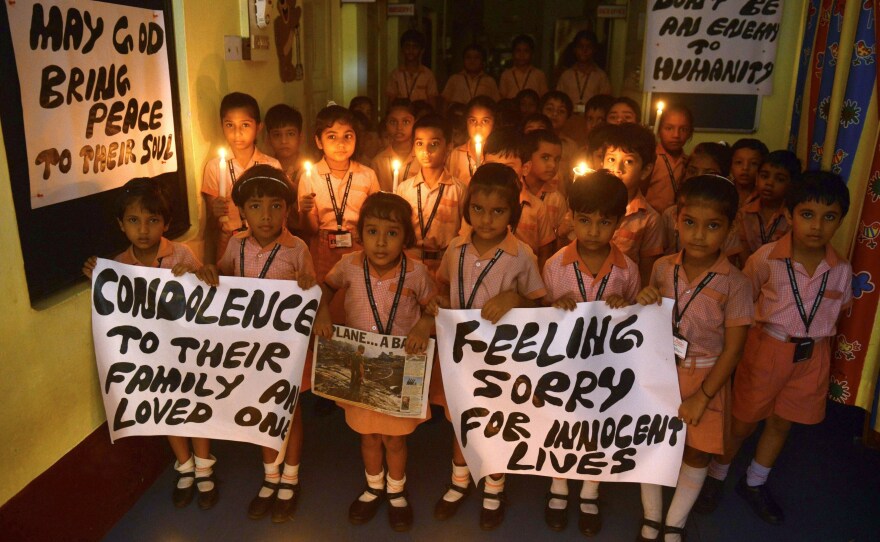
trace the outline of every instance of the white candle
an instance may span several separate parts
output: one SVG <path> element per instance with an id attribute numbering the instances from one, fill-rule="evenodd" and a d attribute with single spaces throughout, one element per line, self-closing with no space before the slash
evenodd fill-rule
<path id="1" fill-rule="evenodd" d="M 573 170 L 576 177 L 583 176 L 594 171 L 586 165 L 588 163 L 581 161 Z"/>
<path id="2" fill-rule="evenodd" d="M 218 191 L 219 197 L 225 199 L 227 196 L 227 165 L 225 149 L 221 148 L 219 151 L 220 158 L 219 163 L 219 170 Z M 229 218 L 227 215 L 219 217 L 219 222 L 228 222 Z"/>
<path id="3" fill-rule="evenodd" d="M 393 179 L 392 192 L 395 193 L 398 187 L 399 179 L 399 172 L 401 164 L 399 160 L 394 160 L 392 164 L 393 174 Z"/>
<path id="4" fill-rule="evenodd" d="M 474 136 L 475 158 L 475 162 L 477 168 L 481 165 L 482 151 L 482 136 L 478 134 Z"/>
<path id="5" fill-rule="evenodd" d="M 657 134 L 659 133 L 660 121 L 661 116 L 664 109 L 664 103 L 661 101 L 657 101 L 657 108 L 654 126 L 654 133 Z"/>
<path id="6" fill-rule="evenodd" d="M 305 172 L 304 175 L 310 182 L 313 181 L 312 176 L 312 165 L 310 161 L 305 161 L 304 164 L 304 168 Z"/>

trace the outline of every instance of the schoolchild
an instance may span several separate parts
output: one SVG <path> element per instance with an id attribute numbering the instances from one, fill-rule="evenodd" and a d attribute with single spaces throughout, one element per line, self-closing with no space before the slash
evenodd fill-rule
<path id="1" fill-rule="evenodd" d="M 595 33 L 589 30 L 582 30 L 577 33 L 572 42 L 575 58 L 575 63 L 560 75 L 556 89 L 565 93 L 574 105 L 573 113 L 582 114 L 586 111 L 585 105 L 592 96 L 599 94 L 610 94 L 611 90 L 610 80 L 605 72 L 596 64 L 594 57 L 599 45 Z"/>
<path id="2" fill-rule="evenodd" d="M 736 184 L 740 199 L 740 206 L 746 205 L 753 197 L 759 168 L 769 153 L 767 146 L 759 140 L 752 138 L 743 138 L 736 141 L 731 148 L 732 154 L 731 177 Z"/>
<path id="3" fill-rule="evenodd" d="M 572 113 L 572 102 L 568 95 L 563 92 L 557 90 L 547 92 L 543 97 L 540 104 L 541 112 L 551 120 L 553 126 L 553 130 L 562 141 L 562 157 L 560 165 L 560 179 L 559 190 L 564 194 L 573 177 L 572 171 L 574 158 L 578 153 L 578 142 L 563 133 L 564 128 Z"/>
<path id="4" fill-rule="evenodd" d="M 693 116 L 690 110 L 684 106 L 673 104 L 662 111 L 659 121 L 658 143 L 656 149 L 657 159 L 648 183 L 642 187 L 649 203 L 661 214 L 669 207 L 675 203 L 675 197 L 678 189 L 685 179 L 684 175 L 688 158 L 684 151 L 685 146 L 692 136 L 693 130 Z"/>
<path id="5" fill-rule="evenodd" d="M 295 194 L 300 170 L 302 163 L 300 159 L 300 147 L 302 140 L 302 129 L 303 121 L 301 113 L 292 107 L 285 104 L 277 104 L 268 110 L 265 117 L 265 126 L 268 137 L 268 141 L 274 156 L 279 162 Z M 299 223 L 299 217 L 295 208 L 290 211 L 288 219 L 288 227 L 292 232 L 298 229 Z"/>
<path id="6" fill-rule="evenodd" d="M 357 124 L 358 143 L 356 147 L 355 159 L 363 163 L 371 161 L 387 144 L 384 131 L 377 127 L 374 104 L 371 98 L 367 96 L 356 96 L 350 100 L 349 108 Z"/>
<path id="7" fill-rule="evenodd" d="M 408 256 L 424 263 L 432 273 L 436 272 L 443 254 L 451 241 L 457 236 L 460 229 L 466 186 L 447 171 L 445 165 L 450 148 L 451 138 L 449 126 L 440 116 L 429 115 L 417 120 L 413 132 L 413 149 L 420 166 L 420 171 L 399 185 L 396 193 L 407 201 L 415 211 L 412 216 L 416 242 L 407 252 Z"/>
<path id="8" fill-rule="evenodd" d="M 425 353 L 434 318 L 421 309 L 434 296 L 435 288 L 430 273 L 423 264 L 406 256 L 403 250 L 415 244 L 411 207 L 401 196 L 384 192 L 371 195 L 364 201 L 357 226 L 364 250 L 345 255 L 328 273 L 322 287 L 324 293 L 315 323 L 315 335 L 332 339 L 333 328 L 329 313 L 329 301 L 337 291 L 345 288 L 346 325 L 361 330 L 385 335 L 406 336 L 406 354 Z M 364 524 L 372 519 L 383 501 L 388 500 L 388 517 L 390 525 L 395 531 L 406 531 L 412 526 L 413 512 L 406 490 L 407 437 L 424 419 L 394 417 L 352 404 L 344 403 L 346 423 L 361 436 L 361 453 L 364 464 L 367 487 L 350 505 L 348 517 L 352 524 Z M 360 387 L 360 395 L 371 385 L 365 378 Z M 382 464 L 387 463 L 387 474 Z"/>
<path id="9" fill-rule="evenodd" d="M 738 205 L 736 188 L 728 179 L 708 174 L 690 179 L 682 185 L 677 219 L 682 251 L 659 259 L 653 269 L 649 284 L 636 296 L 639 304 L 661 303 L 663 298 L 673 298 L 673 343 L 682 403 L 678 411 L 680 421 L 688 425 L 683 460 L 672 502 L 662 523 L 662 485 L 641 484 L 644 514 L 638 540 L 660 540 L 678 542 L 684 539 L 686 520 L 703 484 L 711 455 L 724 450 L 729 438 L 730 378 L 740 359 L 754 311 L 751 299 L 751 285 L 747 277 L 728 261 L 723 245 L 733 223 Z"/>
<path id="10" fill-rule="evenodd" d="M 233 189 L 232 198 L 243 216 L 249 223 L 249 229 L 234 236 L 217 265 L 205 265 L 196 275 L 209 286 L 219 285 L 219 276 L 231 276 L 283 280 L 296 280 L 300 288 L 308 289 L 316 284 L 311 256 L 304 241 L 290 233 L 286 226 L 288 213 L 294 202 L 294 195 L 282 170 L 266 165 L 258 165 L 244 173 Z M 262 447 L 264 478 L 258 494 L 249 504 L 248 515 L 251 519 L 260 519 L 269 513 L 273 523 L 284 523 L 294 516 L 300 495 L 299 474 L 303 434 L 301 406 L 297 404 L 290 424 L 289 437 L 282 466 L 279 470 L 279 452 L 269 447 Z M 302 380 L 301 391 L 307 391 L 311 388 L 309 363 L 307 361 Z"/>
<path id="11" fill-rule="evenodd" d="M 545 73 L 532 64 L 535 45 L 534 39 L 525 34 L 514 37 L 512 41 L 512 47 L 513 65 L 501 73 L 499 89 L 501 98 L 515 98 L 522 90 L 530 89 L 536 92 L 539 97 L 548 91 Z"/>
<path id="12" fill-rule="evenodd" d="M 632 123 L 639 124 L 641 121 L 641 109 L 638 103 L 628 97 L 618 97 L 611 103 L 606 116 L 606 122 L 609 124 L 615 124 Z"/>
<path id="13" fill-rule="evenodd" d="M 232 155 L 227 155 L 225 177 L 227 184 L 225 188 L 226 197 L 220 198 L 220 156 L 210 159 L 205 166 L 201 192 L 212 219 L 208 221 L 209 236 L 214 238 L 217 259 L 225 252 L 226 245 L 234 233 L 247 227 L 242 220 L 238 210 L 231 198 L 231 188 L 244 171 L 258 164 L 266 164 L 280 169 L 281 165 L 277 160 L 261 152 L 256 146 L 257 137 L 262 127 L 259 107 L 255 99 L 250 95 L 238 92 L 225 95 L 220 104 L 220 119 L 224 137 Z"/>
<path id="14" fill-rule="evenodd" d="M 169 200 L 156 181 L 146 178 L 135 178 L 124 185 L 116 202 L 116 216 L 119 227 L 131 244 L 129 248 L 115 257 L 114 261 L 129 265 L 169 269 L 176 277 L 203 267 L 187 245 L 168 240 L 164 235 L 171 223 L 171 206 Z M 174 469 L 176 474 L 175 486 L 172 495 L 173 504 L 179 508 L 186 507 L 192 500 L 196 489 L 198 489 L 198 504 L 201 509 L 209 509 L 216 503 L 219 495 L 213 475 L 213 469 L 216 459 L 210 452 L 210 440 L 206 438 L 173 436 L 169 435 L 168 440 L 175 457 Z M 91 279 L 97 258 L 92 256 L 85 262 L 82 272 Z"/>
<path id="15" fill-rule="evenodd" d="M 517 93 L 514 99 L 519 109 L 520 113 L 523 118 L 538 112 L 538 106 L 540 99 L 538 93 L 531 89 L 526 88 Z"/>
<path id="16" fill-rule="evenodd" d="M 484 96 L 478 96 L 470 101 L 466 107 L 465 120 L 468 139 L 465 143 L 455 148 L 450 154 L 448 161 L 447 168 L 452 176 L 466 184 L 468 184 L 477 166 L 482 163 L 485 144 L 487 139 L 494 129 L 496 110 L 496 104 L 491 98 Z M 476 144 L 478 138 L 481 146 L 478 156 Z"/>
<path id="17" fill-rule="evenodd" d="M 381 190 L 388 192 L 393 192 L 393 184 L 394 164 L 396 160 L 398 167 L 398 183 L 402 182 L 415 174 L 419 171 L 419 163 L 413 152 L 413 127 L 415 123 L 415 115 L 411 103 L 405 99 L 396 99 L 389 104 L 385 120 L 385 130 L 389 137 L 390 143 L 374 157 L 371 166 L 377 176 Z"/>
<path id="18" fill-rule="evenodd" d="M 356 250 L 360 245 L 356 227 L 361 205 L 368 195 L 380 191 L 378 180 L 373 170 L 351 159 L 357 142 L 351 113 L 341 106 L 330 104 L 318 113 L 315 123 L 315 143 L 324 156 L 314 167 L 309 175 L 302 174 L 298 186 L 298 204 L 300 215 L 300 227 L 311 235 L 310 249 L 314 259 L 317 280 L 321 282 L 329 269 L 345 254 Z"/>
<path id="19" fill-rule="evenodd" d="M 730 445 L 712 461 L 706 486 L 700 498 L 700 511 L 709 512 L 717 507 L 730 464 L 746 438 L 755 431 L 760 421 L 766 421 L 754 456 L 745 474 L 736 485 L 736 491 L 747 501 L 758 516 L 768 523 L 777 524 L 784 522 L 784 513 L 767 486 L 767 480 L 794 424 L 815 425 L 824 419 L 832 349 L 839 318 L 852 303 L 851 265 L 835 251 L 830 242 L 850 207 L 849 191 L 840 176 L 826 171 L 808 171 L 803 174 L 801 181 L 792 185 L 785 198 L 786 214 L 792 226 L 791 231 L 777 241 L 762 246 L 746 262 L 744 272 L 752 283 L 756 324 L 749 332 L 744 354 L 734 379 L 732 437 Z"/>
<path id="20" fill-rule="evenodd" d="M 438 105 L 438 86 L 433 72 L 421 63 L 425 47 L 425 36 L 420 32 L 414 29 L 409 29 L 402 34 L 399 41 L 403 64 L 391 71 L 385 93 L 388 104 L 395 100 L 401 98 L 414 102 L 423 100 L 435 107 Z"/>
<path id="21" fill-rule="evenodd" d="M 486 50 L 478 44 L 471 44 L 463 50 L 463 70 L 450 76 L 442 92 L 442 96 L 446 104 L 457 103 L 468 104 L 475 98 L 479 96 L 485 96 L 496 102 L 501 99 L 496 82 L 493 77 L 485 73 Z"/>
<path id="22" fill-rule="evenodd" d="M 563 226 L 568 207 L 565 198 L 558 189 L 558 177 L 562 152 L 562 142 L 552 131 L 539 130 L 527 134 L 521 142 L 523 160 L 522 177 L 523 185 L 520 197 L 522 209 L 522 215 L 514 233 L 531 247 L 538 257 L 539 268 L 543 268 L 544 262 L 557 250 L 557 239 L 566 243 L 570 225 Z"/>
<path id="23" fill-rule="evenodd" d="M 606 94 L 598 94 L 589 99 L 586 104 L 584 117 L 585 121 L 584 126 L 584 139 L 588 138 L 590 134 L 594 130 L 605 124 L 607 113 L 614 101 L 614 97 Z"/>
<path id="24" fill-rule="evenodd" d="M 641 184 L 650 177 L 655 161 L 655 142 L 653 133 L 648 129 L 639 125 L 628 123 L 609 127 L 605 134 L 605 143 L 603 147 L 603 167 L 622 180 L 627 187 L 629 198 L 627 212 L 613 237 L 613 242 L 628 256 L 638 263 L 643 285 L 647 281 L 654 263 L 663 251 L 663 234 L 660 216 L 646 200 L 640 189 Z"/>
<path id="25" fill-rule="evenodd" d="M 637 265 L 620 251 L 611 241 L 614 231 L 626 212 L 628 193 L 622 181 L 604 170 L 576 178 L 569 192 L 568 203 L 572 212 L 575 239 L 551 257 L 544 266 L 542 275 L 547 291 L 544 301 L 547 305 L 573 311 L 578 303 L 595 301 L 602 302 L 613 308 L 628 306 L 634 302 L 641 284 Z M 579 531 L 587 536 L 595 536 L 601 530 L 602 518 L 598 505 L 599 482 L 584 481 L 579 497 Z M 565 478 L 553 478 L 545 507 L 545 521 L 552 530 L 559 531 L 566 529 L 568 520 L 569 484 Z"/>
<path id="26" fill-rule="evenodd" d="M 520 130 L 521 134 L 527 134 L 536 130 L 548 130 L 553 131 L 553 123 L 547 116 L 542 113 L 534 113 L 523 118 Z"/>
<path id="27" fill-rule="evenodd" d="M 510 232 L 510 227 L 517 225 L 521 212 L 519 198 L 520 184 L 516 174 L 510 167 L 500 164 L 486 164 L 477 169 L 467 191 L 464 208 L 464 219 L 472 228 L 471 232 L 452 241 L 442 259 L 437 275 L 438 286 L 441 294 L 429 303 L 427 310 L 434 315 L 439 307 L 458 309 L 481 309 L 482 317 L 496 324 L 510 309 L 517 307 L 536 307 L 546 293 L 532 250 Z M 435 518 L 442 520 L 452 517 L 471 488 L 470 473 L 458 442 L 453 441 L 452 479 L 447 491 L 437 502 L 434 512 Z M 503 521 L 505 498 L 504 489 L 505 475 L 489 475 L 485 480 L 479 526 L 485 530 L 495 529 Z M 432 403 L 446 405 L 443 392 L 432 385 Z M 451 415 L 446 407 L 447 420 Z"/>

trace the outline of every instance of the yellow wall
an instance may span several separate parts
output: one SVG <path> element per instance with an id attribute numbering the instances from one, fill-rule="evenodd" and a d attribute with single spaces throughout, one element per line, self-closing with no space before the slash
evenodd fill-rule
<path id="1" fill-rule="evenodd" d="M 4 503 L 81 441 L 105 420 L 91 341 L 89 297 L 85 285 L 65 293 L 42 310 L 30 308 L 12 199 L 5 146 L 0 145 L 0 245 L 5 250 L 0 262 L 0 392 L 3 404 L 0 414 L 0 432 L 5 442 L 0 448 L 0 503 Z M 183 139 L 193 228 L 187 237 L 196 250 L 202 248 L 197 231 L 201 212 L 198 194 L 203 167 L 222 140 L 218 115 L 220 98 L 230 91 L 242 91 L 254 95 L 264 110 L 281 101 L 304 110 L 304 95 L 302 82 L 281 84 L 278 72 L 278 62 L 274 55 L 266 62 L 224 62 L 223 36 L 241 34 L 239 6 L 245 2 L 234 0 L 186 0 L 174 0 L 182 111 Z"/>

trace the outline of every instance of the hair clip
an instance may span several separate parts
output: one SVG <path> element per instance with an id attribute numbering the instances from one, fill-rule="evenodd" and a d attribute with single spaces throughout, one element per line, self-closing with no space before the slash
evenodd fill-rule
<path id="1" fill-rule="evenodd" d="M 709 173 L 711 174 L 706 174 L 707 176 L 716 177 L 724 180 L 730 184 L 735 187 L 736 186 L 734 182 L 729 178 L 722 175 L 717 174 L 713 174 Z"/>
<path id="2" fill-rule="evenodd" d="M 331 100 L 329 101 L 328 101 L 325 107 L 337 106 L 338 105 L 335 101 Z"/>
<path id="3" fill-rule="evenodd" d="M 287 183 L 279 179 L 274 177 L 262 176 L 255 176 L 240 181 L 235 185 L 240 194 L 242 187 L 247 183 L 254 180 L 258 180 L 262 179 L 274 181 L 282 185 L 283 185 L 289 192 L 290 188 Z"/>

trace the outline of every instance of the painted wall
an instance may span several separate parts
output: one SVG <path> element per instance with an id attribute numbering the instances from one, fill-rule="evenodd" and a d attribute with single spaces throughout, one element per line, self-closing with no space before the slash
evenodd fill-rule
<path id="1" fill-rule="evenodd" d="M 0 393 L 4 405 L 0 413 L 0 433 L 4 438 L 4 445 L 0 447 L 0 464 L 4 465 L 0 483 L 0 503 L 4 503 L 81 441 L 104 421 L 91 338 L 89 292 L 85 285 L 63 293 L 39 311 L 30 307 L 11 193 L 7 158 L 4 145 L 0 145 L 0 246 L 4 247 L 4 257 L 0 259 Z M 280 101 L 304 109 L 303 83 L 280 83 L 277 58 L 273 55 L 268 62 L 224 62 L 223 35 L 241 35 L 240 0 L 186 0 L 175 0 L 173 9 L 176 28 L 182 110 L 183 137 L 191 213 L 194 226 L 186 238 L 198 253 L 202 246 L 198 226 L 203 219 L 199 189 L 204 165 L 222 141 L 218 112 L 221 96 L 232 91 L 246 92 L 255 96 L 264 111 Z"/>

